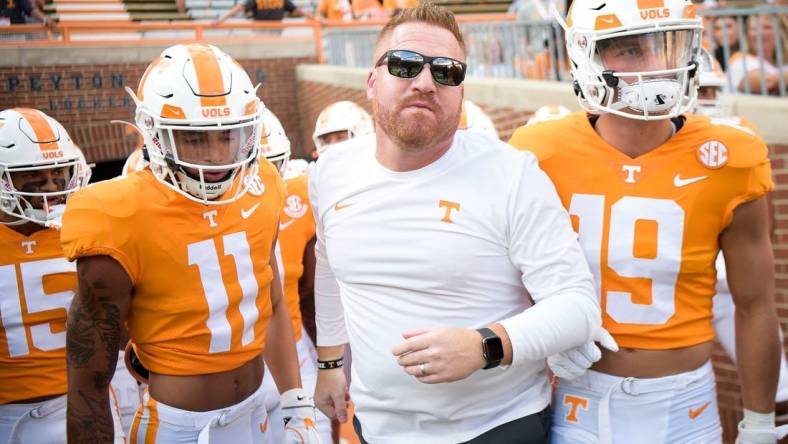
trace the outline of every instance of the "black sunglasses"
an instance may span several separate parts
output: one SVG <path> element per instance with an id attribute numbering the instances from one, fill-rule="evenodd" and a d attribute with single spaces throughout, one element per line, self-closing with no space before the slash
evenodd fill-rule
<path id="1" fill-rule="evenodd" d="M 375 65 L 377 67 L 385 63 L 387 64 L 388 72 L 394 76 L 408 79 L 416 77 L 421 71 L 425 64 L 429 64 L 432 77 L 439 84 L 450 86 L 458 86 L 463 82 L 467 66 L 465 63 L 446 57 L 429 57 L 410 50 L 388 50 L 381 57 Z"/>

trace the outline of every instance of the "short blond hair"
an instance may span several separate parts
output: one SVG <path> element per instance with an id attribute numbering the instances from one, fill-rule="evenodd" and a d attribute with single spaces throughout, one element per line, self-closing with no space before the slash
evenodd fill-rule
<path id="1" fill-rule="evenodd" d="M 452 33 L 465 54 L 466 50 L 463 36 L 452 12 L 444 7 L 436 5 L 430 1 L 422 1 L 417 7 L 403 9 L 396 13 L 384 26 L 378 35 L 375 45 L 375 53 L 377 53 L 381 41 L 387 36 L 392 33 L 395 28 L 403 24 L 413 22 L 419 22 L 445 29 Z"/>

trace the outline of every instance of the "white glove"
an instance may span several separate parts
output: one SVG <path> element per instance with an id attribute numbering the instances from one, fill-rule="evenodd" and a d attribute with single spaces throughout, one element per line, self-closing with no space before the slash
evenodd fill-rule
<path id="1" fill-rule="evenodd" d="M 65 204 L 60 204 L 50 207 L 46 217 L 46 228 L 54 228 L 59 230 L 62 226 L 62 217 L 64 213 L 66 206 Z"/>
<path id="2" fill-rule="evenodd" d="M 289 390 L 281 395 L 281 405 L 283 417 L 285 424 L 286 442 L 289 444 L 321 444 L 320 436 L 316 428 L 315 410 L 313 398 L 307 395 L 307 392 L 301 388 L 297 388 Z"/>
<path id="3" fill-rule="evenodd" d="M 788 425 L 784 425 L 779 427 L 775 427 L 774 417 L 774 413 L 765 414 L 759 413 L 744 409 L 744 419 L 738 423 L 738 435 L 735 442 L 737 444 L 774 444 L 788 434 Z"/>
<path id="4" fill-rule="evenodd" d="M 605 329 L 601 327 L 592 341 L 575 348 L 571 349 L 552 355 L 547 358 L 547 363 L 554 375 L 562 379 L 571 380 L 583 375 L 588 368 L 595 362 L 601 359 L 601 351 L 595 342 L 599 342 L 603 347 L 614 352 L 618 351 L 618 346 L 613 337 Z"/>

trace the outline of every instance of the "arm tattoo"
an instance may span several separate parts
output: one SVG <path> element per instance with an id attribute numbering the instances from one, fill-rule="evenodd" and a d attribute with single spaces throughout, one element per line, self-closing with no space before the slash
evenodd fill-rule
<path id="1" fill-rule="evenodd" d="M 96 289 L 104 288 L 99 285 L 92 285 L 86 283 L 75 300 L 70 311 L 67 334 L 67 358 L 69 366 L 73 368 L 86 368 L 94 356 L 98 347 L 102 347 L 106 354 L 107 366 L 104 372 L 97 372 L 94 379 L 98 388 L 108 385 L 114 372 L 115 367 L 114 363 L 117 355 L 122 329 L 120 311 L 117 305 L 113 303 L 109 297 L 97 295 Z M 97 338 L 101 344 L 96 344 Z"/>
<path id="2" fill-rule="evenodd" d="M 123 331 L 120 306 L 112 299 L 113 288 L 100 281 L 89 278 L 78 269 L 80 276 L 79 294 L 74 298 L 68 317 L 66 347 L 69 383 L 67 432 L 69 441 L 91 443 L 113 442 L 114 427 L 109 405 L 108 386 L 114 374 L 118 355 L 119 345 Z"/>
<path id="3" fill-rule="evenodd" d="M 69 442 L 90 443 L 94 443 L 98 444 L 114 442 L 114 426 L 111 417 L 107 418 L 101 418 L 106 416 L 109 410 L 102 407 L 102 402 L 109 402 L 106 399 L 102 400 L 101 396 L 97 396 L 86 393 L 81 390 L 77 390 L 76 396 L 69 394 L 68 405 L 68 428 L 67 433 Z M 109 427 L 106 427 L 107 422 L 100 419 L 107 419 Z M 76 398 L 76 401 L 72 403 L 72 398 Z"/>

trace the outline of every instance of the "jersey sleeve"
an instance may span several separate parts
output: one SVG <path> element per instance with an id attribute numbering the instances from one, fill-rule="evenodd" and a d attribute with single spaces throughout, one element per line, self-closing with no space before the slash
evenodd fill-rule
<path id="1" fill-rule="evenodd" d="M 748 134 L 738 129 L 726 128 L 728 133 L 735 132 L 734 136 L 728 138 L 728 143 L 731 148 L 730 157 L 728 168 L 732 170 L 730 174 L 736 175 L 738 180 L 733 180 L 729 182 L 738 184 L 728 205 L 725 216 L 725 226 L 732 220 L 734 210 L 741 204 L 752 201 L 764 196 L 774 189 L 770 160 L 768 156 L 768 148 L 760 137 Z"/>
<path id="2" fill-rule="evenodd" d="M 60 235 L 61 244 L 66 258 L 70 261 L 85 257 L 98 256 L 109 256 L 118 262 L 124 269 L 134 284 L 138 280 L 139 274 L 139 264 L 131 248 L 133 232 L 131 223 L 127 220 L 134 212 L 128 204 L 121 206 L 115 206 L 108 202 L 104 202 L 94 192 L 95 186 L 81 191 L 70 197 L 67 203 Z"/>

